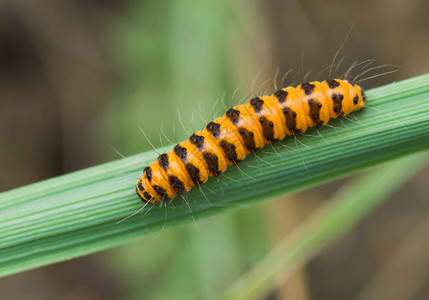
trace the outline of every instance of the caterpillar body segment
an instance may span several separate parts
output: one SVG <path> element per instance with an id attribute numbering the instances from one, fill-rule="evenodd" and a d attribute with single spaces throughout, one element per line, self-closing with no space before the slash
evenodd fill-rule
<path id="1" fill-rule="evenodd" d="M 142 177 L 138 180 L 136 192 L 143 202 L 156 203 L 186 192 L 195 186 L 199 186 L 207 181 L 208 177 L 218 176 L 224 172 L 227 167 L 238 163 L 245 158 L 247 154 L 253 153 L 264 146 L 283 139 L 288 135 L 294 135 L 305 132 L 309 127 L 319 127 L 328 123 L 332 119 L 345 116 L 355 111 L 362 110 L 365 106 L 365 96 L 361 87 L 348 80 L 330 79 L 322 82 L 315 81 L 303 83 L 296 87 L 286 87 L 269 96 L 255 97 L 246 104 L 238 105 L 230 109 L 222 116 L 208 123 L 204 129 L 193 134 L 187 141 L 179 143 L 172 151 L 160 155 L 157 160 L 145 168 Z"/>

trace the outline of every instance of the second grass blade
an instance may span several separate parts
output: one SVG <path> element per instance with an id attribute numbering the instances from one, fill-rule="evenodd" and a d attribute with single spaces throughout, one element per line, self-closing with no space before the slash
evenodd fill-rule
<path id="1" fill-rule="evenodd" d="M 296 268 L 302 267 L 304 263 L 310 259 L 324 247 L 334 240 L 345 234 L 367 215 L 376 208 L 392 193 L 419 171 L 428 161 L 429 153 L 425 152 L 399 159 L 387 165 L 356 178 L 353 182 L 348 183 L 327 203 L 320 208 L 287 237 L 252 269 L 233 285 L 230 291 L 225 295 L 223 299 L 258 299 L 268 293 L 276 276 L 282 275 L 283 280 L 288 278 Z"/>

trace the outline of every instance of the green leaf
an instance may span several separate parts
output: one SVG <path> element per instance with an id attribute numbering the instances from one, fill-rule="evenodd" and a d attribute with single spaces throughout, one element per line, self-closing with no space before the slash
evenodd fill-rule
<path id="1" fill-rule="evenodd" d="M 213 178 L 203 187 L 204 194 L 195 189 L 186 195 L 188 205 L 178 196 L 168 207 L 167 211 L 158 205 L 145 208 L 143 213 L 118 224 L 119 221 L 141 208 L 142 204 L 134 193 L 136 180 L 142 175 L 142 168 L 156 158 L 157 154 L 151 151 L 125 159 L 105 164 L 40 182 L 0 194 L 0 275 L 5 275 L 92 253 L 118 245 L 137 238 L 143 235 L 160 231 L 164 227 L 170 227 L 234 208 L 317 185 L 399 156 L 425 149 L 429 147 L 429 74 L 413 78 L 367 91 L 368 109 L 345 120 L 335 120 L 329 123 L 332 127 L 320 128 L 321 139 L 316 130 L 309 130 L 307 136 L 299 136 L 299 142 L 289 137 L 284 142 L 285 147 L 278 143 L 272 150 L 269 146 L 256 157 L 250 156 L 238 167 L 231 167 L 220 179 Z M 172 150 L 171 145 L 158 151 Z"/>

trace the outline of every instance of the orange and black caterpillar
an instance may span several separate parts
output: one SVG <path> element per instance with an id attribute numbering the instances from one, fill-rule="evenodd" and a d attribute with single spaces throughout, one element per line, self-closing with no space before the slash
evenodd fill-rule
<path id="1" fill-rule="evenodd" d="M 265 145 L 284 139 L 286 135 L 294 135 L 305 132 L 308 127 L 318 127 L 327 124 L 329 120 L 348 115 L 352 112 L 362 110 L 365 106 L 365 96 L 361 87 L 348 80 L 330 79 L 322 82 L 318 81 L 303 83 L 296 87 L 287 87 L 276 92 L 271 96 L 255 97 L 246 104 L 236 106 L 228 110 L 225 115 L 208 123 L 204 129 L 193 134 L 187 141 L 177 144 L 172 151 L 160 155 L 157 160 L 145 168 L 142 177 L 138 180 L 136 192 L 143 202 L 155 203 L 189 191 L 193 187 L 205 183 L 209 177 L 218 176 L 226 170 L 227 166 L 236 164 L 245 158 L 247 154 L 253 153 Z"/>

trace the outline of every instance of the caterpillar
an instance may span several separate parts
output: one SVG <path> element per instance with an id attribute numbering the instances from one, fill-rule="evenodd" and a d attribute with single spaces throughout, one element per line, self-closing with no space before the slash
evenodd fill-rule
<path id="1" fill-rule="evenodd" d="M 246 104 L 237 105 L 228 110 L 224 115 L 208 123 L 204 129 L 191 135 L 189 139 L 176 145 L 173 151 L 161 154 L 156 161 L 144 168 L 143 175 L 137 182 L 136 193 L 143 202 L 154 203 L 173 198 L 175 196 L 189 191 L 192 187 L 201 185 L 207 181 L 209 177 L 215 177 L 221 174 L 230 166 L 237 164 L 249 154 L 253 153 L 267 144 L 271 144 L 283 139 L 288 135 L 296 135 L 304 132 L 310 127 L 319 127 L 327 124 L 329 120 L 345 116 L 355 111 L 359 111 L 365 108 L 366 99 L 362 88 L 351 81 L 336 79 L 329 79 L 322 82 L 316 81 L 303 83 L 295 87 L 290 86 L 279 90 L 270 96 L 255 97 Z"/>

